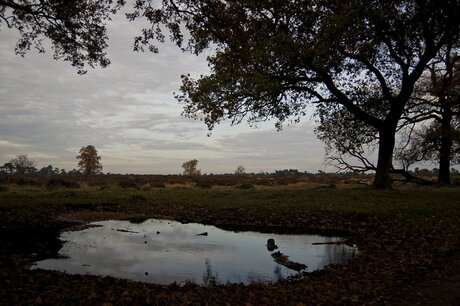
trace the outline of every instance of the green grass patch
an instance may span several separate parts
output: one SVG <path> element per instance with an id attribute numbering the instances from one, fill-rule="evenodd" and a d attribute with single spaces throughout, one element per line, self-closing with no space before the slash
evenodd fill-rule
<path id="1" fill-rule="evenodd" d="M 84 207 L 89 208 L 101 205 L 116 205 L 127 208 L 137 205 L 157 206 L 180 205 L 190 209 L 207 207 L 216 211 L 228 209 L 236 209 L 240 208 L 264 210 L 268 209 L 280 212 L 298 210 L 323 210 L 344 213 L 351 213 L 385 215 L 403 215 L 415 221 L 423 222 L 424 218 L 445 218 L 450 219 L 457 218 L 460 214 L 460 188 L 427 188 L 412 190 L 380 191 L 366 188 L 356 189 L 300 189 L 278 187 L 274 188 L 245 190 L 236 188 L 193 188 L 171 189 L 148 189 L 142 190 L 122 188 L 111 188 L 105 189 L 88 187 L 80 189 L 48 191 L 47 190 L 30 188 L 17 188 L 13 191 L 0 192 L 0 208 L 13 210 L 18 213 L 22 210 L 32 210 L 49 209 L 58 211 L 62 209 Z"/>

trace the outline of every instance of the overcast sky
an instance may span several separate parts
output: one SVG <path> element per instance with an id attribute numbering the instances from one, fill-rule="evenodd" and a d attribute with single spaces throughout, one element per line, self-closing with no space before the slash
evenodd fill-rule
<path id="1" fill-rule="evenodd" d="M 204 123 L 181 117 L 182 108 L 172 95 L 180 87 L 180 75 L 186 73 L 194 75 L 205 74 L 208 70 L 205 58 L 183 53 L 170 44 L 160 45 L 160 54 L 132 52 L 133 38 L 139 28 L 118 17 L 109 27 L 109 57 L 112 62 L 109 68 L 89 70 L 86 75 L 81 76 L 67 63 L 53 60 L 50 52 L 43 55 L 31 50 L 24 59 L 14 54 L 17 33 L 2 26 L 0 33 L 0 165 L 20 154 L 27 154 L 40 168 L 49 164 L 69 170 L 77 167 L 76 155 L 81 147 L 90 144 L 94 145 L 102 158 L 103 172 L 149 174 L 154 173 L 173 174 L 182 172 L 181 164 L 185 161 L 196 158 L 203 173 L 222 173 L 233 172 L 239 165 L 243 165 L 247 172 L 271 171 L 290 168 L 312 172 L 324 168 L 324 145 L 313 135 L 314 119 L 308 118 L 298 124 L 286 127 L 283 131 L 277 132 L 272 122 L 255 128 L 244 124 L 232 127 L 227 124 L 218 125 L 209 138 Z"/>

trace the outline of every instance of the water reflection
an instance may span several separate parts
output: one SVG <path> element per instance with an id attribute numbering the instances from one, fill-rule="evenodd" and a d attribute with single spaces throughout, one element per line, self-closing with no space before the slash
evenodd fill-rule
<path id="1" fill-rule="evenodd" d="M 209 259 L 206 259 L 205 264 L 205 273 L 203 276 L 203 284 L 207 286 L 212 285 L 217 285 L 218 283 L 218 275 L 216 272 L 215 275 L 212 271 L 212 268 Z"/>
<path id="2" fill-rule="evenodd" d="M 340 263 L 354 256 L 356 250 L 346 245 L 328 244 L 312 245 L 316 242 L 333 242 L 341 239 L 311 235 L 280 235 L 251 232 L 241 232 L 237 233 L 199 224 L 182 224 L 177 222 L 164 220 L 149 220 L 139 224 L 134 224 L 127 221 L 108 221 L 92 223 L 97 226 L 80 231 L 63 233 L 61 239 L 66 241 L 59 254 L 68 258 L 51 259 L 38 262 L 34 268 L 64 271 L 68 273 L 106 275 L 148 282 L 166 284 L 175 282 L 182 283 L 189 281 L 205 285 L 232 283 L 274 282 L 282 278 L 297 274 L 300 270 L 313 271 L 331 263 Z"/>

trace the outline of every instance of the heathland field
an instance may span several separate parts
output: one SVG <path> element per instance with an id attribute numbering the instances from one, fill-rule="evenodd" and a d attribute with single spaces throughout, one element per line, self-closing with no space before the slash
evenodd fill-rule
<path id="1" fill-rule="evenodd" d="M 319 304 L 407 304 L 423 302 L 429 304 L 455 304 L 459 297 L 460 187 L 425 187 L 407 184 L 396 184 L 394 191 L 371 190 L 368 177 L 314 176 L 308 177 L 226 176 L 101 176 L 90 177 L 2 177 L 0 184 L 0 242 L 2 246 L 0 256 L 0 304 L 10 305 L 27 304 L 104 304 L 108 305 L 137 304 L 250 304 L 254 305 Z M 59 272 L 28 269 L 34 261 L 54 256 L 63 244 L 58 238 L 61 230 L 80 227 L 91 221 L 115 219 L 128 219 L 140 223 L 147 218 L 154 218 L 210 224 L 226 229 L 282 233 L 309 233 L 345 236 L 358 247 L 360 254 L 345 264 L 329 266 L 323 270 L 311 273 L 301 273 L 297 277 L 271 284 L 201 286 L 193 284 L 164 286 L 89 275 L 71 275 Z"/>

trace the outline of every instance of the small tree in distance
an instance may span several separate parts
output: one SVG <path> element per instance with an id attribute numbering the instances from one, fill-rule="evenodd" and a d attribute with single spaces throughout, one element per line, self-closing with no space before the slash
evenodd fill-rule
<path id="1" fill-rule="evenodd" d="M 199 161 L 196 159 L 194 159 L 183 163 L 181 167 L 185 169 L 184 170 L 183 174 L 186 175 L 201 175 L 201 170 L 196 168 Z"/>
<path id="2" fill-rule="evenodd" d="M 88 175 L 100 174 L 102 171 L 101 157 L 97 155 L 97 151 L 93 145 L 88 145 L 80 149 L 79 154 L 76 158 L 78 159 L 78 166 L 80 170 L 81 170 L 83 174 Z"/>
<path id="3" fill-rule="evenodd" d="M 19 155 L 15 158 L 9 161 L 9 163 L 13 166 L 14 172 L 14 173 L 19 174 L 31 174 L 36 172 L 37 170 L 35 167 L 35 162 L 29 159 L 28 155 L 26 154 L 22 154 L 24 155 Z"/>
<path id="4" fill-rule="evenodd" d="M 245 174 L 245 170 L 244 166 L 240 165 L 239 165 L 235 171 L 235 175 L 241 175 Z"/>

